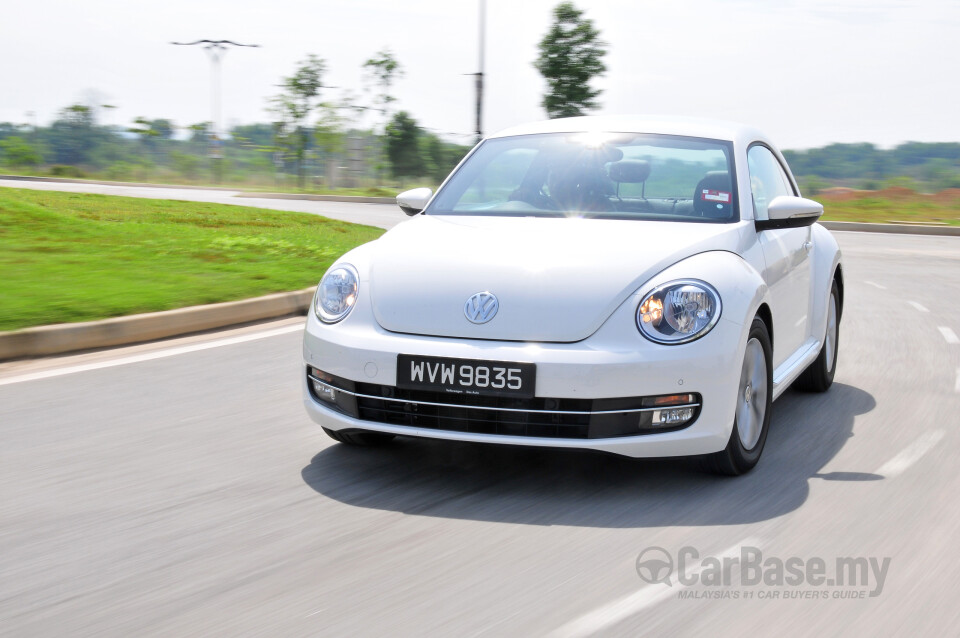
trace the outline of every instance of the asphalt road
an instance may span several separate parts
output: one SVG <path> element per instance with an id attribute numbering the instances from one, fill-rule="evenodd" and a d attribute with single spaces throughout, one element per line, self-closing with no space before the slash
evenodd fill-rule
<path id="1" fill-rule="evenodd" d="M 310 422 L 301 406 L 299 320 L 93 354 L 0 365 L 0 635 L 130 636 L 134 635 L 529 636 L 642 635 L 955 635 L 960 624 L 956 566 L 960 564 L 960 479 L 955 469 L 960 447 L 960 238 L 837 233 L 846 258 L 847 288 L 836 385 L 824 396 L 788 392 L 776 403 L 764 458 L 752 474 L 731 480 L 703 474 L 683 460 L 632 460 L 595 453 L 465 445 L 407 439 L 382 449 L 362 450 L 335 444 Z M 644 582 L 635 563 L 645 548 L 660 547 L 671 558 L 688 546 L 704 558 L 737 556 L 744 545 L 761 551 L 769 584 L 744 582 L 735 568 L 726 587 L 707 580 L 714 563 L 693 561 L 701 581 Z M 855 586 L 837 584 L 833 567 L 840 556 L 875 560 Z M 776 561 L 794 558 L 805 565 L 802 581 L 777 585 Z M 817 581 L 817 559 L 822 559 L 833 584 Z"/>
<path id="2" fill-rule="evenodd" d="M 311 213 L 339 220 L 370 225 L 388 229 L 408 218 L 396 205 L 263 198 L 255 197 L 238 197 L 239 191 L 195 189 L 184 189 L 160 187 L 123 186 L 89 183 L 54 182 L 0 179 L 0 187 L 87 193 L 144 198 L 207 202 Z"/>

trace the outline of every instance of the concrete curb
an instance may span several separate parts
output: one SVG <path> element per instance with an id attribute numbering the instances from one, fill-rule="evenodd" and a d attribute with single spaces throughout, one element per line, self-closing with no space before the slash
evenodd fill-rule
<path id="1" fill-rule="evenodd" d="M 121 317 L 89 322 L 44 326 L 9 332 L 0 332 L 0 361 L 29 358 L 138 343 L 258 321 L 305 313 L 312 299 L 315 288 L 311 287 L 297 291 L 273 294 L 256 298 Z"/>
<path id="2" fill-rule="evenodd" d="M 890 223 L 886 224 L 853 222 L 821 221 L 821 225 L 832 231 L 872 232 L 881 233 L 925 235 L 960 236 L 960 226 L 953 226 L 896 224 Z"/>
<path id="3" fill-rule="evenodd" d="M 392 197 L 345 196 L 333 195 L 321 195 L 286 193 L 260 193 L 248 191 L 238 192 L 236 197 L 243 198 L 257 198 L 298 200 L 321 201 L 385 204 L 396 204 L 396 199 Z"/>
<path id="4" fill-rule="evenodd" d="M 92 180 L 73 178 L 9 175 L 0 175 L 0 180 L 25 181 L 59 183 L 66 183 L 100 185 L 127 187 L 137 187 L 171 189 L 200 190 L 211 190 L 218 191 L 233 192 L 237 190 L 236 188 L 229 188 L 214 186 L 182 185 L 153 183 L 147 183 L 114 181 Z"/>

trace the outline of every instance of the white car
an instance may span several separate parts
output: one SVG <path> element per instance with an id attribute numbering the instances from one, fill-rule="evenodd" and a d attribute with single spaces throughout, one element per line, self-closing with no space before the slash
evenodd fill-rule
<path id="1" fill-rule="evenodd" d="M 803 199 L 783 157 L 762 134 L 741 125 L 699 120 L 632 117 L 586 117 L 553 120 L 513 128 L 485 139 L 457 167 L 438 190 L 418 189 L 398 195 L 397 202 L 412 219 L 344 255 L 323 275 L 305 326 L 303 383 L 305 408 L 333 439 L 347 444 L 372 445 L 400 435 L 473 442 L 597 450 L 635 457 L 702 456 L 710 469 L 739 475 L 756 465 L 765 443 L 773 400 L 793 384 L 825 392 L 834 378 L 843 295 L 841 256 L 834 237 L 816 222 L 824 210 L 817 202 Z"/>

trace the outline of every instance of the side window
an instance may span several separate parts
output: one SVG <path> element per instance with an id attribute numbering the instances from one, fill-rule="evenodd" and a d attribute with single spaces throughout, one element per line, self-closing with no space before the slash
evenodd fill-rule
<path id="1" fill-rule="evenodd" d="M 761 220 L 768 220 L 767 206 L 775 197 L 783 195 L 794 195 L 789 181 L 776 158 L 770 150 L 763 146 L 758 145 L 750 148 L 748 152 L 748 166 L 750 177 L 752 194 L 756 219 Z"/>

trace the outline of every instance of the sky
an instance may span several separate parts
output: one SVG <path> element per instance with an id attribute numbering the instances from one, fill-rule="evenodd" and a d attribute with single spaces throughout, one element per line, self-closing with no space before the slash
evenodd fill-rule
<path id="1" fill-rule="evenodd" d="M 461 143 L 473 143 L 475 115 L 474 73 L 479 69 L 478 28 L 480 0 L 270 0 L 168 0 L 152 2 L 105 0 L 35 0 L 7 3 L 0 25 L 0 122 L 49 124 L 60 109 L 74 103 L 109 104 L 100 117 L 105 124 L 129 127 L 135 117 L 169 118 L 181 127 L 212 119 L 211 63 L 200 47 L 176 47 L 169 42 L 225 39 L 262 46 L 229 50 L 222 61 L 222 119 L 226 126 L 270 121 L 268 99 L 308 54 L 317 54 L 327 62 L 325 99 L 335 101 L 347 91 L 363 97 L 362 63 L 384 48 L 390 49 L 405 71 L 395 84 L 396 108 L 407 110 L 423 127 Z M 905 141 L 960 141 L 960 0 L 592 0 L 576 0 L 608 42 L 607 73 L 594 84 L 603 91 L 596 114 L 638 113 L 708 117 L 744 122 L 762 130 L 782 148 L 812 148 L 835 142 L 869 142 L 888 148 Z M 545 84 L 532 64 L 557 0 L 486 0 L 484 133 L 547 117 L 540 103 Z"/>

